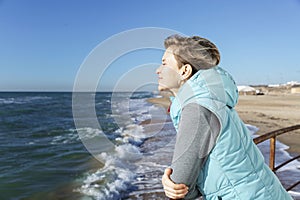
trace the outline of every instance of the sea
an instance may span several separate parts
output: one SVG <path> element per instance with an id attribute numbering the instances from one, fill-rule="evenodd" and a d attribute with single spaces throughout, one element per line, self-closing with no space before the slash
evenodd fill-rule
<path id="1" fill-rule="evenodd" d="M 76 200 L 129 199 L 167 199 L 164 195 L 161 180 L 164 169 L 170 165 L 175 142 L 176 134 L 170 118 L 163 107 L 149 103 L 146 99 L 153 98 L 159 98 L 158 94 L 150 92 L 137 92 L 133 93 L 115 92 L 80 93 L 81 96 L 93 96 L 94 102 L 90 105 L 82 104 L 80 108 L 94 107 L 97 127 L 89 125 L 78 127 L 74 120 L 74 104 L 72 100 L 75 96 L 70 92 L 0 92 L 0 200 L 16 200 L 23 199 L 27 200 L 68 199 Z M 277 172 L 279 178 L 288 179 L 285 186 L 300 180 L 299 173 L 300 163 L 296 160 Z M 289 147 L 277 141 L 276 160 L 277 165 L 292 156 L 285 150 Z M 94 146 L 108 145 L 113 148 L 99 148 L 103 151 L 92 151 L 83 140 L 95 141 L 100 136 L 105 138 L 106 144 L 93 142 Z M 264 142 L 258 146 L 268 162 L 268 143 Z M 290 192 L 296 199 L 300 199 L 300 188 L 296 187 Z M 251 125 L 247 125 L 254 138 L 258 128 Z"/>

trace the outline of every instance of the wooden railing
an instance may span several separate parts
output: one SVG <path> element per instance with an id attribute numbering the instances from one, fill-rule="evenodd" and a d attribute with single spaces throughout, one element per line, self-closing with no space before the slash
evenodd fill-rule
<path id="1" fill-rule="evenodd" d="M 285 133 L 295 130 L 300 129 L 300 124 L 290 127 L 284 128 L 267 133 L 258 137 L 254 138 L 254 143 L 257 144 L 258 144 L 266 140 L 270 139 L 270 151 L 269 162 L 269 166 L 274 173 L 280 168 L 294 160 L 300 158 L 300 155 L 297 156 L 275 167 L 275 157 L 276 141 L 276 137 Z M 300 184 L 300 181 L 298 181 L 286 189 L 288 191 L 290 190 L 299 184 Z"/>

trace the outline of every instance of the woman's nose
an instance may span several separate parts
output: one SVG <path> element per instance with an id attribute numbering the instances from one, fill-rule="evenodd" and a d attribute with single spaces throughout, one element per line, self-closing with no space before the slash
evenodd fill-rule
<path id="1" fill-rule="evenodd" d="M 159 66 L 156 70 L 156 74 L 159 74 L 160 72 L 160 70 L 161 66 Z"/>

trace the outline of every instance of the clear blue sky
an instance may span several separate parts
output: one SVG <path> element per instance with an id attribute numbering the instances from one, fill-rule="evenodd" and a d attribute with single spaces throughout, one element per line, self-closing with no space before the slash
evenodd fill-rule
<path id="1" fill-rule="evenodd" d="M 198 0 L 182 1 L 150 1 L 132 0 L 128 1 L 98 0 L 0 0 L 0 91 L 31 90 L 47 91 L 51 90 L 56 91 L 71 90 L 78 70 L 86 57 L 99 43 L 112 36 L 126 30 L 145 27 L 159 27 L 172 29 L 188 35 L 198 35 L 208 38 L 217 45 L 221 53 L 221 66 L 231 73 L 238 84 L 267 84 L 284 83 L 288 81 L 300 81 L 300 66 L 299 62 L 300 48 L 300 0 L 253 0 L 249 1 L 229 0 L 202 1 Z M 115 65 L 125 65 L 127 70 L 140 64 L 152 62 L 159 63 L 162 52 L 156 53 L 149 52 L 148 56 L 138 53 L 135 58 L 129 56 L 122 62 L 114 62 Z M 102 84 L 109 89 L 114 83 L 107 77 Z"/>

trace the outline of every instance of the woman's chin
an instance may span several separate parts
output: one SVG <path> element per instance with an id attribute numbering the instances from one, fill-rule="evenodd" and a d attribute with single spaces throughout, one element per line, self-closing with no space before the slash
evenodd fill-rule
<path id="1" fill-rule="evenodd" d="M 160 91 L 164 91 L 168 90 L 168 89 L 160 85 L 158 87 L 159 92 Z"/>
<path id="2" fill-rule="evenodd" d="M 171 93 L 169 92 L 173 93 L 172 92 L 169 88 L 159 85 L 158 87 L 158 91 L 162 92 Z"/>

